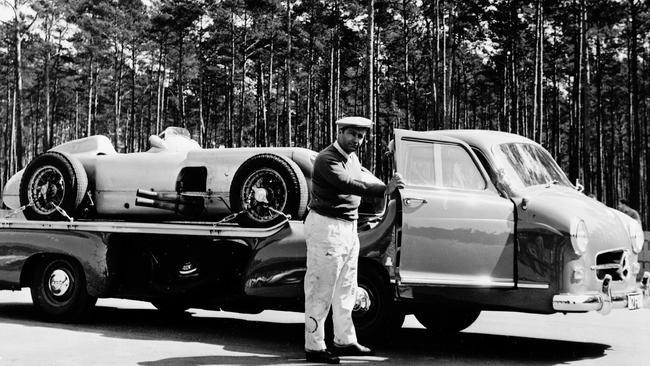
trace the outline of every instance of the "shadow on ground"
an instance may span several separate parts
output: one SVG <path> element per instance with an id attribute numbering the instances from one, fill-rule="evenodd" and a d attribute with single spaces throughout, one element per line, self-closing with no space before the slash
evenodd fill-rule
<path id="1" fill-rule="evenodd" d="M 200 317 L 192 315 L 192 310 L 179 316 L 169 317 L 154 309 L 123 309 L 98 305 L 91 320 L 81 324 L 44 323 L 30 304 L 5 303 L 0 305 L 0 322 L 25 326 L 57 328 L 80 332 L 88 332 L 121 339 L 156 340 L 210 344 L 242 355 L 220 355 L 206 356 L 171 358 L 141 362 L 141 366 L 192 366 L 222 364 L 252 365 L 289 364 L 305 364 L 303 349 L 303 323 L 278 323 L 217 317 Z M 445 337 L 433 337 L 423 328 L 404 328 L 385 343 L 375 346 L 378 356 L 362 358 L 344 358 L 343 363 L 424 365 L 429 364 L 484 364 L 517 365 L 525 364 L 552 365 L 587 359 L 595 359 L 603 356 L 610 345 L 603 344 L 464 332 Z"/>

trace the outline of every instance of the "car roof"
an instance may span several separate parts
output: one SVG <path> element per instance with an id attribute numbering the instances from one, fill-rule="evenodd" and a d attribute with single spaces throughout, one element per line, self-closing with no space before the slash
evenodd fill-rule
<path id="1" fill-rule="evenodd" d="M 448 142 L 462 143 L 462 140 L 449 135 L 444 134 L 440 134 L 439 131 L 418 131 L 402 129 L 395 128 L 394 131 L 396 136 L 411 138 L 415 138 L 430 139 L 441 141 Z"/>
<path id="2" fill-rule="evenodd" d="M 434 131 L 440 134 L 461 140 L 472 146 L 476 146 L 484 150 L 488 150 L 493 146 L 505 143 L 524 143 L 538 145 L 535 141 L 516 134 L 499 131 L 472 129 L 457 129 L 453 130 L 440 130 Z"/>

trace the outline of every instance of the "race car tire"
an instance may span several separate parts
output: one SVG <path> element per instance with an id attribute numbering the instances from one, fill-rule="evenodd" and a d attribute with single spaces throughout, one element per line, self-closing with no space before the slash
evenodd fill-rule
<path id="1" fill-rule="evenodd" d="M 244 162 L 234 175 L 230 189 L 230 205 L 233 212 L 242 212 L 237 219 L 241 226 L 261 227 L 272 225 L 283 220 L 283 216 L 274 210 L 280 211 L 294 219 L 302 219 L 307 209 L 308 197 L 309 193 L 306 178 L 296 163 L 289 159 L 278 155 L 266 153 L 253 156 Z M 265 198 L 269 204 L 264 204 L 256 199 L 261 197 Z M 254 189 L 262 192 L 261 196 L 257 194 Z"/>
<path id="2" fill-rule="evenodd" d="M 482 311 L 479 309 L 463 307 L 441 306 L 439 307 L 430 307 L 415 312 L 416 319 L 429 331 L 435 335 L 441 335 L 460 332 L 474 323 Z"/>
<path id="3" fill-rule="evenodd" d="M 96 303 L 97 298 L 89 295 L 86 288 L 86 278 L 81 266 L 74 260 L 64 257 L 46 258 L 39 264 L 33 274 L 31 289 L 31 295 L 34 306 L 47 319 L 53 321 L 78 321 L 86 318 Z"/>
<path id="4" fill-rule="evenodd" d="M 88 179 L 83 166 L 79 160 L 67 153 L 52 151 L 48 151 L 38 156 L 30 162 L 24 170 L 19 189 L 20 205 L 27 208 L 22 212 L 27 220 L 51 220 L 56 221 L 68 219 L 56 206 L 65 212 L 69 217 L 74 218 L 77 213 L 88 187 Z"/>

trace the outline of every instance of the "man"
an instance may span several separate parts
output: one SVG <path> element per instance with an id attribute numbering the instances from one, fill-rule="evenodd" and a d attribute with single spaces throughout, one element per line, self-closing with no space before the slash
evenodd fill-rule
<path id="1" fill-rule="evenodd" d="M 625 199 L 620 199 L 618 203 L 618 205 L 617 209 L 622 212 L 626 214 L 634 219 L 641 225 L 642 225 L 641 217 L 637 211 L 628 205 L 628 201 Z"/>
<path id="2" fill-rule="evenodd" d="M 340 363 L 338 356 L 351 355 L 373 355 L 372 351 L 358 343 L 352 319 L 352 311 L 356 298 L 358 256 L 359 252 L 359 242 L 356 223 L 361 196 L 380 197 L 391 193 L 396 189 L 404 186 L 401 176 L 396 173 L 387 186 L 382 183 L 370 183 L 362 181 L 361 165 L 356 153 L 372 125 L 372 121 L 361 117 L 345 117 L 336 122 L 339 130 L 336 141 L 318 154 L 314 164 L 312 180 L 310 211 L 305 222 L 305 228 L 307 248 L 307 271 L 305 277 L 305 349 L 307 362 Z M 325 334 L 324 325 L 331 306 L 333 314 L 334 342 L 334 353 L 328 351 L 324 340 Z"/>

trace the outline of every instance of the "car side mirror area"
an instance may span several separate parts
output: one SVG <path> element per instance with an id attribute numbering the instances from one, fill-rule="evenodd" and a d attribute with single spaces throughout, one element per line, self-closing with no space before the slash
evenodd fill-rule
<path id="1" fill-rule="evenodd" d="M 510 184 L 505 176 L 503 169 L 499 169 L 496 173 L 496 175 L 493 180 L 496 187 L 499 192 L 504 198 L 509 199 L 513 196 L 513 190 Z"/>

